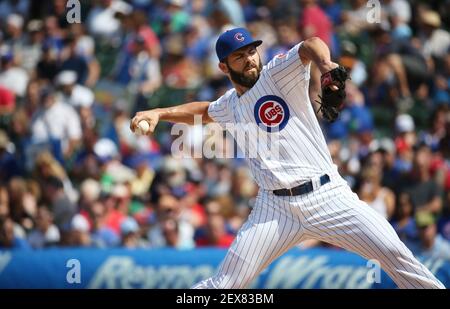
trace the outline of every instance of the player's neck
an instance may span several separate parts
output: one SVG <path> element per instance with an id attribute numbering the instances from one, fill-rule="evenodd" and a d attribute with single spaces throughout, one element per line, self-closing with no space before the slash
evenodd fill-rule
<path id="1" fill-rule="evenodd" d="M 240 85 L 232 81 L 232 83 L 233 85 L 236 90 L 238 97 L 240 97 L 246 92 L 250 89 L 250 88 Z"/>

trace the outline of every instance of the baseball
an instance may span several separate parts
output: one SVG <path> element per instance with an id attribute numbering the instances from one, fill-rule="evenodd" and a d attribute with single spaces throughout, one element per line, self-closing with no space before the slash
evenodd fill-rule
<path id="1" fill-rule="evenodd" d="M 147 121 L 143 120 L 139 122 L 138 127 L 137 133 L 141 135 L 146 135 L 148 132 L 150 128 L 149 123 Z"/>

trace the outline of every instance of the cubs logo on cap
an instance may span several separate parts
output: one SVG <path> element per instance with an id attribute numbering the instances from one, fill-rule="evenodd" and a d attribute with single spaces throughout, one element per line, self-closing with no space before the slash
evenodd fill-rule
<path id="1" fill-rule="evenodd" d="M 285 101 L 281 98 L 277 96 L 273 95 L 268 95 L 260 98 L 256 103 L 254 109 L 254 115 L 257 125 L 261 128 L 265 128 L 267 132 L 275 132 L 280 131 L 287 125 L 290 115 L 288 106 Z"/>
<path id="2" fill-rule="evenodd" d="M 241 42 L 245 40 L 245 37 L 241 34 L 243 33 L 237 32 L 239 33 L 236 33 L 234 37 L 237 41 Z"/>
<path id="3" fill-rule="evenodd" d="M 249 45 L 253 45 L 258 46 L 262 44 L 262 40 L 254 40 L 248 30 L 244 28 L 235 28 L 224 32 L 221 34 L 216 43 L 216 53 L 219 60 L 222 61 L 233 52 L 241 48 Z"/>

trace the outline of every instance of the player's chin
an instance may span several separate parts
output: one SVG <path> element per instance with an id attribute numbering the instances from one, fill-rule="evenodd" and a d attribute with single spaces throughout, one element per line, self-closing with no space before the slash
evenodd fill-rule
<path id="1" fill-rule="evenodd" d="M 252 69 L 247 70 L 244 74 L 245 77 L 247 78 L 254 79 L 258 77 L 258 72 L 256 68 L 252 68 Z"/>

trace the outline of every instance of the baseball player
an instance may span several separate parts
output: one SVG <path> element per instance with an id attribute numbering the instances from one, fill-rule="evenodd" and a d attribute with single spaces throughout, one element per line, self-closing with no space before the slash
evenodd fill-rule
<path id="1" fill-rule="evenodd" d="M 330 50 L 319 38 L 311 38 L 299 43 L 285 54 L 276 56 L 263 67 L 257 48 L 263 41 L 254 39 L 245 28 L 237 28 L 225 32 L 217 39 L 216 48 L 220 69 L 231 81 L 234 87 L 214 102 L 194 102 L 173 107 L 138 112 L 132 120 L 130 127 L 134 133 L 142 120 L 147 121 L 152 133 L 159 120 L 193 124 L 195 115 L 201 115 L 203 123 L 217 122 L 226 129 L 227 124 L 255 124 L 261 130 L 273 135 L 277 144 L 278 156 L 268 152 L 246 159 L 253 176 L 260 188 L 255 205 L 248 219 L 241 228 L 215 275 L 197 284 L 192 288 L 244 288 L 275 259 L 297 244 L 306 239 L 318 239 L 356 253 L 367 259 L 376 259 L 400 288 L 445 288 L 425 266 L 420 263 L 400 240 L 390 224 L 354 194 L 340 175 L 332 161 L 328 148 L 308 95 L 308 87 L 310 75 L 310 63 L 314 62 L 322 73 L 321 80 L 322 91 L 321 110 L 324 118 L 332 122 L 337 118 L 345 97 L 345 82 L 347 75 L 346 70 L 330 60 Z M 240 147 L 248 148 L 250 143 L 243 143 Z"/>

